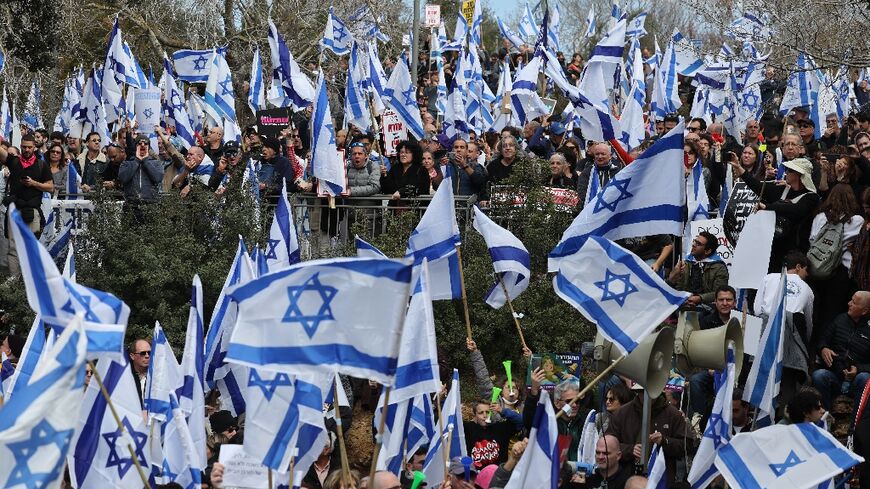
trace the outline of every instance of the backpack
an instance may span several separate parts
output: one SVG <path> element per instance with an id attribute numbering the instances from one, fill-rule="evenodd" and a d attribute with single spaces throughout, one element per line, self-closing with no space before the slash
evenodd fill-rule
<path id="1" fill-rule="evenodd" d="M 826 279 L 830 277 L 842 261 L 844 232 L 844 223 L 837 224 L 828 221 L 821 229 L 808 250 L 807 255 L 809 266 L 809 275 L 816 279 Z"/>

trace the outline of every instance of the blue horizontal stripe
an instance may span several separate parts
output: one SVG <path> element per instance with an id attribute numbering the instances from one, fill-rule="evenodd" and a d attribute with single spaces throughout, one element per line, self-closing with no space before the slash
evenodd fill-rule
<path id="1" fill-rule="evenodd" d="M 405 256 L 408 257 L 413 256 L 414 260 L 414 265 L 418 265 L 422 263 L 425 258 L 431 262 L 451 255 L 456 252 L 456 246 L 460 244 L 460 237 L 456 234 L 442 241 L 411 252 Z"/>
<path id="2" fill-rule="evenodd" d="M 672 294 L 661 286 L 654 278 L 649 266 L 641 266 L 637 264 L 638 259 L 635 255 L 622 249 L 605 238 L 595 236 L 590 238 L 595 240 L 604 250 L 610 259 L 621 264 L 630 270 L 632 274 L 647 286 L 654 289 L 663 295 L 668 302 L 673 305 L 679 305 L 685 302 L 685 296 Z"/>
<path id="3" fill-rule="evenodd" d="M 671 222 L 682 223 L 683 208 L 679 205 L 663 204 L 641 209 L 632 209 L 614 214 L 602 225 L 584 234 L 570 237 L 555 247 L 548 256 L 552 258 L 558 258 L 570 255 L 578 251 L 590 236 L 603 236 L 607 233 L 621 226 L 640 223 L 660 222 L 665 223 Z"/>
<path id="4" fill-rule="evenodd" d="M 95 331 L 87 328 L 87 323 L 85 323 L 85 331 L 87 342 L 87 353 L 122 353 L 124 349 L 124 331 L 113 332 L 99 331 Z M 62 333 L 65 328 L 49 322 L 50 318 L 45 318 L 44 322 L 52 328 L 58 335 Z"/>
<path id="5" fill-rule="evenodd" d="M 725 464 L 740 488 L 745 489 L 762 489 L 761 485 L 753 476 L 751 471 L 747 466 L 739 454 L 731 444 L 726 444 L 720 448 L 717 455 Z"/>
<path id="6" fill-rule="evenodd" d="M 847 451 L 833 444 L 830 439 L 823 435 L 817 427 L 809 423 L 799 423 L 795 425 L 802 435 L 807 439 L 811 446 L 828 457 L 834 464 L 842 470 L 846 470 L 858 463 L 858 461 L 851 457 Z"/>
<path id="7" fill-rule="evenodd" d="M 525 80 L 518 80 L 513 83 L 512 88 L 513 91 L 524 89 L 534 92 L 537 90 L 537 82 L 533 82 Z"/>
<path id="8" fill-rule="evenodd" d="M 432 362 L 429 358 L 408 364 L 399 366 L 396 372 L 396 376 L 394 386 L 395 390 L 408 387 L 434 379 L 432 372 Z"/>
<path id="9" fill-rule="evenodd" d="M 390 376 L 395 374 L 397 363 L 397 358 L 370 355 L 361 351 L 351 345 L 337 344 L 298 346 L 281 346 L 275 347 L 267 346 L 259 347 L 235 343 L 231 343 L 228 352 L 227 359 L 257 365 L 275 365 L 292 367 L 313 366 L 326 366 L 333 365 L 370 370 Z"/>
<path id="10" fill-rule="evenodd" d="M 498 246 L 489 248 L 489 252 L 493 261 L 493 262 L 502 261 L 514 261 L 522 264 L 525 268 L 530 269 L 530 256 L 528 252 L 519 248 L 511 246 Z"/>
<path id="11" fill-rule="evenodd" d="M 555 287 L 571 301 L 576 306 L 586 311 L 596 322 L 602 333 L 614 342 L 619 344 L 628 352 L 632 351 L 638 344 L 620 328 L 600 306 L 596 299 L 587 295 L 574 285 L 561 273 L 557 273 L 555 280 Z"/>
<path id="12" fill-rule="evenodd" d="M 326 272 L 331 268 L 341 269 L 350 272 L 373 277 L 386 279 L 410 285 L 412 269 L 410 265 L 395 260 L 372 258 L 342 258 L 344 259 L 304 262 L 253 280 L 232 291 L 229 295 L 234 300 L 238 302 L 248 299 L 277 282 L 288 278 L 292 275 L 316 267 Z"/>
<path id="13" fill-rule="evenodd" d="M 624 50 L 624 48 L 620 46 L 596 46 L 593 50 L 592 57 L 601 56 L 605 57 L 622 58 Z"/>

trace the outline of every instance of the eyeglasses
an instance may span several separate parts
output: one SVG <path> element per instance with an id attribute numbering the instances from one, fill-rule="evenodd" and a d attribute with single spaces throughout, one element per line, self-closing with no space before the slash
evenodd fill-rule
<path id="1" fill-rule="evenodd" d="M 149 349 L 148 351 L 134 352 L 134 355 L 137 355 L 141 357 L 149 356 L 151 355 L 151 351 Z"/>
<path id="2" fill-rule="evenodd" d="M 49 152 L 51 153 L 49 154 L 62 154 L 62 152 L 61 151 L 54 150 Z"/>
<path id="3" fill-rule="evenodd" d="M 605 398 L 605 402 L 608 403 L 614 402 L 617 400 L 613 397 L 608 396 L 608 397 Z"/>
<path id="4" fill-rule="evenodd" d="M 137 146 L 148 146 L 149 144 L 149 142 L 145 141 L 138 141 L 137 144 Z"/>
<path id="5" fill-rule="evenodd" d="M 690 132 L 696 132 L 701 130 L 701 128 L 699 127 L 694 127 L 690 126 L 686 129 Z"/>
<path id="6" fill-rule="evenodd" d="M 692 244 L 694 246 L 706 246 L 706 242 L 702 242 L 697 239 L 693 239 Z"/>

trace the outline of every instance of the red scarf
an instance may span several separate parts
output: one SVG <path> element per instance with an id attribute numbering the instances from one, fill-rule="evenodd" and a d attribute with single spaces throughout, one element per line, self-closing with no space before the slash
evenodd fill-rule
<path id="1" fill-rule="evenodd" d="M 23 169 L 29 168 L 31 166 L 36 163 L 36 155 L 35 153 L 30 156 L 30 158 L 26 158 L 22 156 L 18 156 L 21 163 Z"/>

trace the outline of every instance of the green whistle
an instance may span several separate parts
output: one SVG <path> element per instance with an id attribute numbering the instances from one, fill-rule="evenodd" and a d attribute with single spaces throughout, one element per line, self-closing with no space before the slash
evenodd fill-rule
<path id="1" fill-rule="evenodd" d="M 507 381 L 508 381 L 509 393 L 513 393 L 514 391 L 512 379 L 512 375 L 511 368 L 512 360 L 507 360 L 503 362 L 506 373 Z"/>
<path id="2" fill-rule="evenodd" d="M 421 483 L 426 477 L 425 474 L 419 471 L 415 471 L 414 474 L 414 478 L 411 487 L 411 489 L 417 489 Z"/>

